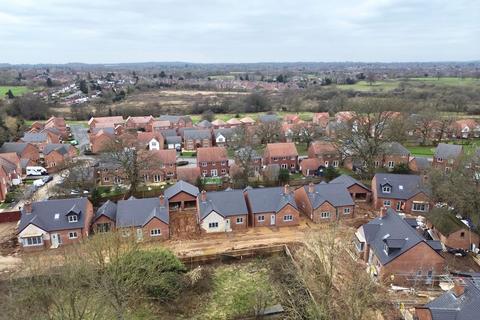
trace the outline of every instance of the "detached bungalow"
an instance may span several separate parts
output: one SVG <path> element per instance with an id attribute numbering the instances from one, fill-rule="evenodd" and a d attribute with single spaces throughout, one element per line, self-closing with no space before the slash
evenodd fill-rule
<path id="1" fill-rule="evenodd" d="M 91 223 L 94 215 L 92 203 L 86 198 L 73 198 L 69 199 L 47 200 L 25 204 L 21 211 L 21 218 L 18 228 L 18 239 L 21 246 L 26 250 L 35 249 L 56 248 L 59 246 L 74 243 L 88 237 Z"/>
<path id="2" fill-rule="evenodd" d="M 127 200 L 120 200 L 117 204 L 116 227 L 118 230 L 122 230 L 123 236 L 135 236 L 137 241 L 148 240 L 165 240 L 169 238 L 169 207 L 166 199 L 162 196 L 159 197 L 138 199 L 132 197 Z"/>
<path id="3" fill-rule="evenodd" d="M 390 281 L 396 284 L 402 284 L 415 282 L 432 283 L 435 275 L 443 274 L 444 270 L 445 260 L 440 254 L 442 248 L 439 241 L 427 240 L 420 235 L 415 228 L 414 228 L 391 208 L 384 208 L 381 212 L 380 216 L 357 229 L 354 239 L 355 247 L 359 255 L 368 265 L 369 273 L 381 280 L 385 280 Z"/>
<path id="4" fill-rule="evenodd" d="M 294 226 L 299 225 L 300 220 L 299 213 L 295 199 L 294 193 L 290 189 L 287 184 L 283 187 L 263 188 L 249 189 L 245 191 L 245 197 L 247 202 L 247 206 L 249 210 L 250 219 L 252 227 L 265 226 L 276 226 L 280 227 L 285 226 Z"/>
<path id="5" fill-rule="evenodd" d="M 359 181 L 348 175 L 344 174 L 330 181 L 330 184 L 335 183 L 343 183 L 346 187 L 351 196 L 354 201 L 363 202 L 370 202 L 372 193 L 371 189 L 369 188 Z"/>
<path id="6" fill-rule="evenodd" d="M 164 194 L 166 199 L 168 200 L 170 211 L 182 210 L 189 209 L 195 209 L 196 205 L 197 198 L 199 194 L 199 189 L 195 186 L 187 182 L 180 180 L 172 186 L 165 190 Z"/>
<path id="7" fill-rule="evenodd" d="M 109 200 L 96 210 L 95 217 L 94 216 L 92 228 L 95 233 L 102 233 L 111 231 L 115 230 L 116 220 L 117 208 L 117 204 Z"/>
<path id="8" fill-rule="evenodd" d="M 248 211 L 242 190 L 231 190 L 229 191 L 210 192 L 202 191 L 197 199 L 198 222 L 202 230 L 208 233 L 215 232 L 230 232 L 233 230 L 237 230 L 246 229 L 248 224 Z"/>
<path id="9" fill-rule="evenodd" d="M 310 183 L 309 185 L 301 187 L 295 191 L 295 197 L 297 205 L 302 212 L 304 214 L 316 223 L 334 221 L 341 219 L 350 218 L 354 216 L 354 202 L 348 191 L 343 183 L 324 183 L 316 184 Z"/>

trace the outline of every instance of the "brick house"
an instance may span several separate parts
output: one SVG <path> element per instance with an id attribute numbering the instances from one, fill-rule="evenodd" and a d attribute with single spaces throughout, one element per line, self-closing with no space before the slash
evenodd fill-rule
<path id="1" fill-rule="evenodd" d="M 264 154 L 264 159 L 263 161 L 264 165 L 277 164 L 283 169 L 287 169 L 292 172 L 295 172 L 298 168 L 298 153 L 294 143 L 269 143 L 266 147 Z"/>
<path id="2" fill-rule="evenodd" d="M 341 155 L 339 151 L 335 147 L 333 143 L 326 141 L 315 141 L 310 144 L 308 151 L 308 158 L 315 158 L 319 159 L 321 164 L 325 167 L 331 166 L 336 168 L 340 166 L 341 160 Z"/>
<path id="3" fill-rule="evenodd" d="M 211 147 L 207 148 L 197 148 L 197 167 L 199 167 L 201 171 L 201 175 L 204 177 L 210 177 L 225 176 L 229 174 L 229 167 L 227 151 L 224 147 Z"/>
<path id="4" fill-rule="evenodd" d="M 329 122 L 329 113 L 327 112 L 322 112 L 320 113 L 314 113 L 313 116 L 312 120 L 313 124 L 320 126 L 323 129 L 321 130 L 326 130 L 327 126 Z"/>
<path id="5" fill-rule="evenodd" d="M 123 126 L 124 124 L 124 120 L 122 116 L 112 116 L 108 117 L 92 117 L 88 122 L 89 128 L 91 132 L 94 128 L 99 127 L 103 128 L 108 127 L 114 128 L 118 126 L 118 125 Z"/>
<path id="6" fill-rule="evenodd" d="M 300 215 L 295 200 L 295 196 L 287 184 L 283 187 L 262 188 L 250 189 L 245 190 L 245 197 L 249 213 L 250 223 L 251 227 L 269 226 L 273 227 L 292 226 L 300 225 Z"/>
<path id="7" fill-rule="evenodd" d="M 0 202 L 2 202 L 6 200 L 7 194 L 9 190 L 10 184 L 8 175 L 7 171 L 4 167 L 0 165 Z"/>
<path id="8" fill-rule="evenodd" d="M 423 176 L 404 174 L 399 174 L 377 173 L 372 180 L 372 186 L 373 204 L 375 209 L 379 209 L 383 207 L 390 207 L 399 212 L 416 215 L 421 214 L 425 214 L 429 212 L 433 205 L 430 195 L 430 191 L 424 181 L 425 177 Z"/>
<path id="9" fill-rule="evenodd" d="M 116 220 L 117 206 L 114 202 L 108 200 L 100 206 L 95 213 L 92 224 L 92 231 L 95 233 L 104 233 L 106 232 L 115 231 L 116 224 Z"/>
<path id="10" fill-rule="evenodd" d="M 29 143 L 15 142 L 5 142 L 0 148 L 0 153 L 9 153 L 14 152 L 18 155 L 20 159 L 28 159 L 36 163 L 40 160 L 40 153 L 38 149 L 34 145 Z"/>
<path id="11" fill-rule="evenodd" d="M 71 198 L 67 199 L 46 200 L 25 204 L 21 211 L 21 218 L 18 227 L 18 240 L 23 249 L 27 250 L 36 249 L 56 248 L 61 245 L 76 243 L 88 237 L 91 225 L 94 215 L 93 210 L 93 206 L 87 198 Z"/>
<path id="12" fill-rule="evenodd" d="M 437 147 L 434 154 L 432 166 L 445 172 L 450 172 L 454 167 L 458 165 L 460 160 L 463 155 L 463 146 L 459 145 L 440 143 Z"/>
<path id="13" fill-rule="evenodd" d="M 409 161 L 410 157 L 410 151 L 397 142 L 390 142 L 382 145 L 382 153 L 379 158 L 375 162 L 375 167 L 383 167 L 389 169 L 387 170 L 392 170 L 395 166 L 402 165 L 408 166 Z"/>
<path id="14" fill-rule="evenodd" d="M 127 200 L 121 200 L 117 202 L 116 227 L 125 237 L 130 236 L 135 237 L 137 241 L 167 240 L 170 236 L 169 219 L 169 205 L 163 195 L 159 197 L 137 199 L 132 197 Z"/>
<path id="15" fill-rule="evenodd" d="M 74 158 L 77 154 L 77 149 L 69 144 L 47 144 L 44 148 L 43 152 L 44 156 L 45 166 L 47 170 L 51 172 L 56 170 L 56 167 L 60 166 L 66 162 Z"/>
<path id="16" fill-rule="evenodd" d="M 359 181 L 348 175 L 343 174 L 329 182 L 330 184 L 335 183 L 343 183 L 347 189 L 350 194 L 352 198 L 355 202 L 370 202 L 372 197 L 372 193 L 371 189 Z"/>
<path id="17" fill-rule="evenodd" d="M 163 130 L 167 130 L 172 128 L 172 124 L 167 120 L 158 120 L 152 119 L 146 126 L 146 131 L 149 132 L 157 132 L 161 133 Z"/>
<path id="18" fill-rule="evenodd" d="M 199 189 L 195 186 L 187 182 L 181 180 L 177 182 L 177 183 L 165 190 L 164 194 L 166 199 L 168 200 L 170 211 L 174 211 L 188 209 L 195 209 L 196 207 L 197 198 L 199 194 Z"/>
<path id="19" fill-rule="evenodd" d="M 183 131 L 184 150 L 191 151 L 197 150 L 197 148 L 206 148 L 212 146 L 212 136 L 210 130 L 202 129 L 189 129 Z"/>
<path id="20" fill-rule="evenodd" d="M 4 153 L 0 154 L 0 201 L 4 201 L 10 188 L 14 185 L 19 185 L 22 181 L 22 169 L 20 160 L 15 152 L 10 153 Z"/>
<path id="21" fill-rule="evenodd" d="M 309 185 L 298 188 L 295 192 L 295 199 L 299 209 L 302 213 L 316 223 L 336 221 L 337 220 L 354 217 L 355 211 L 354 213 L 355 204 L 350 194 L 343 183 L 324 183 L 316 184 L 310 183 Z"/>
<path id="22" fill-rule="evenodd" d="M 262 163 L 263 159 L 262 158 L 257 152 L 257 151 L 248 146 L 239 149 L 235 151 L 234 156 L 235 161 L 239 163 L 243 161 L 247 161 L 251 167 L 252 172 L 254 176 L 257 176 L 261 174 L 262 170 Z"/>
<path id="23" fill-rule="evenodd" d="M 164 121 L 168 121 L 171 123 L 171 127 L 176 129 L 181 128 L 185 128 L 192 127 L 193 123 L 190 117 L 188 116 L 165 115 L 164 115 L 161 115 L 158 120 Z"/>
<path id="24" fill-rule="evenodd" d="M 141 171 L 146 171 L 144 174 L 144 178 L 146 178 L 145 174 L 150 176 L 144 181 L 154 183 L 171 180 L 176 178 L 176 150 L 158 150 L 156 151 L 152 151 L 148 153 L 148 157 L 153 160 L 148 165 L 149 168 Z"/>
<path id="25" fill-rule="evenodd" d="M 297 124 L 301 122 L 302 121 L 299 115 L 295 114 L 286 114 L 283 119 L 285 123 L 290 124 Z"/>
<path id="26" fill-rule="evenodd" d="M 109 147 L 115 140 L 115 134 L 110 130 L 106 130 L 102 129 L 98 131 L 99 132 L 89 134 L 90 145 L 89 146 L 90 151 L 95 154 L 100 153 L 104 151 L 109 148 Z"/>
<path id="27" fill-rule="evenodd" d="M 241 118 L 240 121 L 243 125 L 247 126 L 251 126 L 255 125 L 256 122 L 250 117 L 243 117 L 245 118 Z"/>
<path id="28" fill-rule="evenodd" d="M 150 123 L 154 120 L 153 116 L 149 115 L 151 116 L 134 116 L 128 117 L 126 121 L 125 122 L 125 128 L 129 130 L 131 130 L 146 131 L 149 124 Z"/>
<path id="29" fill-rule="evenodd" d="M 41 132 L 45 130 L 55 132 L 64 140 L 68 139 L 69 135 L 69 133 L 65 120 L 61 117 L 57 117 L 51 116 L 45 123 L 37 121 L 34 122 L 30 127 L 30 128 L 29 132 L 33 133 L 37 133 Z"/>
<path id="30" fill-rule="evenodd" d="M 426 240 L 422 235 L 391 208 L 384 208 L 381 212 L 380 216 L 357 229 L 354 238 L 354 242 L 357 253 L 368 265 L 368 272 L 380 280 L 388 281 L 399 285 L 422 282 L 428 284 L 433 282 L 435 276 L 444 273 L 445 260 L 440 253 L 442 249 L 440 242 L 432 240 Z"/>
<path id="31" fill-rule="evenodd" d="M 220 119 L 215 119 L 215 120 L 211 122 L 213 129 L 220 129 L 227 128 L 229 127 L 226 122 Z"/>
<path id="32" fill-rule="evenodd" d="M 94 173 L 96 185 L 101 186 L 111 186 L 123 184 L 125 178 L 123 170 L 119 164 L 114 162 L 106 161 L 99 161 L 94 166 Z"/>
<path id="33" fill-rule="evenodd" d="M 197 198 L 198 223 L 200 226 L 201 230 L 207 233 L 218 232 L 229 232 L 237 230 L 245 230 L 248 225 L 248 211 L 242 190 L 231 190 L 227 191 L 210 192 L 202 191 Z"/>
<path id="34" fill-rule="evenodd" d="M 164 137 L 158 132 L 142 132 L 140 131 L 136 133 L 137 137 L 137 143 L 142 147 L 146 147 L 146 149 L 151 150 L 160 150 L 164 148 Z"/>
<path id="35" fill-rule="evenodd" d="M 234 132 L 233 129 L 229 128 L 223 128 L 221 129 L 213 129 L 212 132 L 215 145 L 221 147 L 227 147 L 231 142 L 234 136 Z"/>
<path id="36" fill-rule="evenodd" d="M 314 176 L 321 175 L 321 171 L 322 172 L 324 167 L 323 164 L 320 159 L 316 158 L 307 158 L 300 161 L 299 168 L 300 170 L 305 177 L 310 176 Z"/>
<path id="37" fill-rule="evenodd" d="M 479 247 L 480 241 L 480 237 L 476 229 L 472 228 L 460 219 L 452 212 L 446 209 L 439 209 L 435 208 L 428 216 L 427 226 L 431 228 L 433 232 L 444 245 L 450 248 L 460 248 L 466 250 L 473 250 Z"/>
<path id="38" fill-rule="evenodd" d="M 480 137 L 480 124 L 476 121 L 472 119 L 459 119 L 452 123 L 450 130 L 452 138 L 464 139 L 475 138 Z"/>
<path id="39" fill-rule="evenodd" d="M 39 133 L 31 133 L 27 132 L 23 134 L 25 135 L 20 139 L 20 141 L 25 143 L 29 143 L 33 145 L 41 152 L 43 152 L 43 148 L 48 144 L 56 143 L 60 143 L 60 136 L 52 133 L 48 131 L 43 131 Z"/>
<path id="40" fill-rule="evenodd" d="M 235 118 L 232 118 L 230 119 L 226 122 L 227 126 L 234 129 L 235 128 L 242 126 L 243 124 L 239 119 Z"/>

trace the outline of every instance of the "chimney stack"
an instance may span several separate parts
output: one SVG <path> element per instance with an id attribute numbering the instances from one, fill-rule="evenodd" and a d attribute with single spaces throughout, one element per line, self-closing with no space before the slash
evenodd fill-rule
<path id="1" fill-rule="evenodd" d="M 379 216 L 380 218 L 384 218 L 386 216 L 388 208 L 384 206 L 383 205 L 380 209 L 380 213 Z"/>
<path id="2" fill-rule="evenodd" d="M 454 286 L 452 290 L 454 295 L 458 298 L 464 294 L 465 288 L 465 282 L 460 278 L 454 280 Z"/>
<path id="3" fill-rule="evenodd" d="M 203 190 L 201 192 L 201 200 L 202 202 L 206 202 L 207 196 L 206 192 L 207 191 Z"/>
<path id="4" fill-rule="evenodd" d="M 32 213 L 32 203 L 28 201 L 27 203 L 26 201 L 23 207 L 23 211 L 27 214 L 28 214 Z"/>
<path id="5" fill-rule="evenodd" d="M 284 193 L 285 195 L 289 194 L 289 193 L 290 189 L 289 191 L 289 186 L 287 183 L 284 187 Z"/>
<path id="6" fill-rule="evenodd" d="M 165 198 L 163 194 L 162 193 L 159 197 L 160 207 L 164 207 L 165 205 Z"/>
<path id="7" fill-rule="evenodd" d="M 315 187 L 314 189 L 314 185 L 311 181 L 308 185 L 308 193 L 314 193 Z"/>

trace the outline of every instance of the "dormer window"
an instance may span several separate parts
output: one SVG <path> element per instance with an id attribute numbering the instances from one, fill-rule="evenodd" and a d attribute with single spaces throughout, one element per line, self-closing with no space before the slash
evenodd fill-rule
<path id="1" fill-rule="evenodd" d="M 389 248 L 387 244 L 388 243 L 384 243 L 384 248 L 383 248 L 386 254 L 388 255 L 389 253 Z"/>
<path id="2" fill-rule="evenodd" d="M 387 185 L 386 185 L 382 187 L 382 192 L 385 193 L 391 193 L 391 186 Z"/>
<path id="3" fill-rule="evenodd" d="M 78 216 L 76 215 L 69 215 L 68 218 L 69 223 L 79 222 L 78 221 Z"/>

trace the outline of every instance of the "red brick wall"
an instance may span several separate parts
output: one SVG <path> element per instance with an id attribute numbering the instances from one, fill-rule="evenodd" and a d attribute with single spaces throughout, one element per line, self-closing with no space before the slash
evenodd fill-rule
<path id="1" fill-rule="evenodd" d="M 169 225 L 160 220 L 156 218 L 154 218 L 149 222 L 142 228 L 143 230 L 144 236 L 144 240 L 148 241 L 152 240 L 165 240 L 169 239 L 170 236 L 169 231 Z M 150 236 L 150 230 L 154 230 L 152 229 L 160 229 L 161 231 L 161 236 L 157 236 L 153 237 Z"/>
<path id="2" fill-rule="evenodd" d="M 277 157 L 275 161 L 273 157 L 266 156 L 264 159 L 264 163 L 265 165 L 274 164 L 278 164 L 282 169 L 282 165 L 286 165 L 288 170 L 292 170 L 296 170 L 298 167 L 298 157 L 295 157 L 294 161 L 290 159 L 292 158 L 288 156 L 284 160 L 283 157 Z M 290 166 L 294 165 L 293 169 Z"/>
<path id="3" fill-rule="evenodd" d="M 461 229 L 447 236 L 441 234 L 438 230 L 434 229 L 439 236 L 442 243 L 449 247 L 455 248 L 470 249 L 470 243 L 474 244 L 477 248 L 479 247 L 480 237 L 475 233 L 471 232 L 467 229 Z M 464 236 L 461 235 L 463 231 Z"/>
<path id="4" fill-rule="evenodd" d="M 418 270 L 422 270 L 422 276 L 426 276 L 428 271 L 431 270 L 437 275 L 443 273 L 445 262 L 444 258 L 424 242 L 420 242 L 420 243 L 396 258 L 381 268 L 380 273 L 380 279 L 388 280 L 391 274 L 395 275 L 394 283 L 407 283 L 408 281 L 405 276 L 400 275 L 410 274 L 410 276 L 415 275 Z"/>
<path id="5" fill-rule="evenodd" d="M 217 169 L 217 176 L 221 176 L 229 174 L 229 171 L 228 160 L 225 160 L 225 165 L 222 166 L 221 161 L 219 162 L 207 162 L 207 166 L 203 166 L 202 163 L 197 160 L 197 166 L 198 168 L 199 166 L 202 177 L 205 169 L 207 171 L 205 176 L 207 177 L 211 177 L 211 170 L 213 169 Z M 222 169 L 226 170 L 226 174 L 222 174 Z"/>
<path id="6" fill-rule="evenodd" d="M 40 158 L 39 151 L 34 145 L 30 144 L 28 144 L 21 155 L 21 158 L 24 158 L 34 160 L 32 161 L 37 162 Z"/>
<path id="7" fill-rule="evenodd" d="M 238 215 L 234 216 L 229 216 L 228 219 L 230 219 L 230 226 L 232 230 L 243 230 L 247 228 L 248 224 L 248 215 Z M 239 219 L 240 217 L 243 218 L 243 223 L 239 224 L 236 223 L 238 217 Z"/>
<path id="8" fill-rule="evenodd" d="M 110 230 L 113 231 L 115 230 L 115 221 L 114 221 L 107 217 L 103 215 L 101 216 L 93 222 L 92 227 L 92 231 L 95 232 L 96 232 L 98 223 L 99 224 L 110 223 Z"/>
<path id="9" fill-rule="evenodd" d="M 0 223 L 11 222 L 15 222 L 20 220 L 21 215 L 20 211 L 10 211 L 8 212 L 1 212 L 0 215 Z M 1 190 L 0 193 L 1 195 Z"/>
<path id="10" fill-rule="evenodd" d="M 351 197 L 354 198 L 354 194 L 365 193 L 367 194 L 366 202 L 367 200 L 367 202 L 371 200 L 371 191 L 368 190 L 356 184 L 354 184 L 348 188 L 349 193 L 353 196 Z"/>
<path id="11" fill-rule="evenodd" d="M 300 220 L 300 216 L 299 211 L 290 205 L 287 205 L 279 211 L 276 215 L 276 226 L 280 227 L 287 226 L 294 226 L 299 225 Z M 292 215 L 293 217 L 293 221 L 285 221 L 283 220 L 285 215 Z"/>

